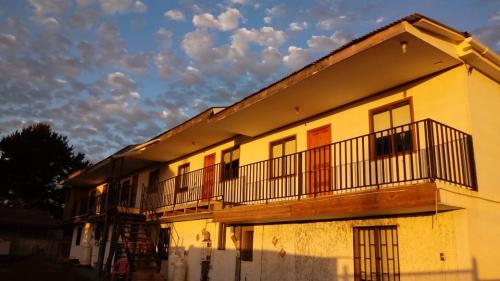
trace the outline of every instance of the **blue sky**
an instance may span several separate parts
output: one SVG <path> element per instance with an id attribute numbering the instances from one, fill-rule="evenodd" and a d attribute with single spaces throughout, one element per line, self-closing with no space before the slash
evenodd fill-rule
<path id="1" fill-rule="evenodd" d="M 213 1 L 181 0 L 177 1 L 93 0 L 40 0 L 22 1 L 0 0 L 0 137 L 35 122 L 45 122 L 51 124 L 57 132 L 67 135 L 76 149 L 85 153 L 94 162 L 129 144 L 141 142 L 176 125 L 210 106 L 227 106 L 337 48 L 353 39 L 407 15 L 418 12 L 462 31 L 468 31 L 498 52 L 500 48 L 500 1 L 492 0 L 460 1 L 359 1 L 337 0 L 283 1 L 235 0 Z"/>

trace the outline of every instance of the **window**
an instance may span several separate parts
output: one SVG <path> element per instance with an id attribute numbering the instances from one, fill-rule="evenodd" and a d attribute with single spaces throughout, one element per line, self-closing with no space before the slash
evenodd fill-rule
<path id="1" fill-rule="evenodd" d="M 295 174 L 296 170 L 296 159 L 295 155 L 296 151 L 296 137 L 291 137 L 280 140 L 271 143 L 270 148 L 270 154 L 271 158 L 270 165 L 271 178 L 286 176 Z"/>
<path id="2" fill-rule="evenodd" d="M 218 240 L 217 249 L 220 250 L 225 250 L 226 238 L 226 226 L 224 223 L 220 223 L 219 226 L 218 236 Z"/>
<path id="3" fill-rule="evenodd" d="M 129 204 L 128 203 L 131 187 L 130 180 L 126 180 L 122 182 L 121 187 L 121 193 L 119 193 L 120 197 L 119 201 L 119 205 L 123 207 L 128 207 Z"/>
<path id="4" fill-rule="evenodd" d="M 75 245 L 78 246 L 79 246 L 81 242 L 82 232 L 82 226 L 78 226 L 77 229 L 76 237 L 75 241 Z"/>
<path id="5" fill-rule="evenodd" d="M 222 166 L 221 177 L 222 181 L 232 179 L 238 177 L 240 152 L 239 147 L 235 147 L 228 150 L 223 151 L 222 154 Z"/>
<path id="6" fill-rule="evenodd" d="M 399 265 L 398 236 L 396 226 L 377 226 L 375 227 L 357 227 L 353 228 L 355 281 L 361 281 L 400 280 Z"/>
<path id="7" fill-rule="evenodd" d="M 178 168 L 178 172 L 176 180 L 176 186 L 179 192 L 180 191 L 186 191 L 188 188 L 188 178 L 187 174 L 189 171 L 189 163 L 181 165 Z"/>
<path id="8" fill-rule="evenodd" d="M 169 255 L 170 237 L 171 229 L 169 228 L 160 228 L 158 244 L 158 249 L 157 249 L 159 256 L 162 260 L 167 260 Z"/>
<path id="9" fill-rule="evenodd" d="M 159 175 L 159 170 L 157 169 L 155 170 L 154 170 L 149 173 L 148 190 L 149 193 L 153 193 L 158 191 Z"/>
<path id="10" fill-rule="evenodd" d="M 373 140 L 373 153 L 375 157 L 388 156 L 395 154 L 409 152 L 413 150 L 413 134 L 411 125 L 407 125 L 413 122 L 412 113 L 412 103 L 410 98 L 404 100 L 371 110 L 370 113 L 371 131 L 375 133 Z"/>
<path id="11" fill-rule="evenodd" d="M 131 192 L 130 198 L 129 207 L 133 207 L 132 208 L 136 206 L 136 200 L 138 184 L 138 175 L 134 175 L 132 179 L 132 183 Z"/>
<path id="12" fill-rule="evenodd" d="M 253 236 L 254 232 L 253 230 L 253 226 L 248 226 L 246 227 L 242 227 L 241 250 L 241 260 L 244 261 L 252 261 L 253 259 Z"/>
<path id="13" fill-rule="evenodd" d="M 96 202 L 96 192 L 95 190 L 91 190 L 93 191 L 89 192 L 89 197 L 88 205 L 90 209 L 89 212 L 92 215 L 97 214 L 97 212 L 96 207 L 97 209 Z"/>

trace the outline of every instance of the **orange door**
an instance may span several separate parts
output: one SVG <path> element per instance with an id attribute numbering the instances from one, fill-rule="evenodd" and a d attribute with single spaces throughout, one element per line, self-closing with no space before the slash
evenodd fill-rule
<path id="1" fill-rule="evenodd" d="M 203 200 L 207 200 L 212 197 L 213 190 L 215 177 L 215 154 L 213 154 L 205 156 L 204 161 L 203 183 L 202 190 L 202 198 Z"/>
<path id="2" fill-rule="evenodd" d="M 331 128 L 329 124 L 328 125 L 313 129 L 308 131 L 308 150 L 306 156 L 307 191 L 308 194 L 326 194 L 326 192 L 330 191 L 331 181 L 331 148 L 329 145 L 331 142 Z"/>

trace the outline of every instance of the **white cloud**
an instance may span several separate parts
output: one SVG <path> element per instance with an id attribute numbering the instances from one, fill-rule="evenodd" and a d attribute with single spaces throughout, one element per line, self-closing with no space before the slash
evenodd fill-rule
<path id="1" fill-rule="evenodd" d="M 85 7 L 89 6 L 95 2 L 95 0 L 76 0 L 77 5 L 81 7 Z"/>
<path id="2" fill-rule="evenodd" d="M 62 13 L 68 8 L 69 4 L 68 0 L 30 0 L 30 3 L 34 9 L 35 16 L 38 17 L 43 17 L 50 13 L 58 14 Z"/>
<path id="3" fill-rule="evenodd" d="M 227 52 L 224 47 L 218 48 L 214 47 L 214 39 L 212 35 L 206 30 L 200 29 L 187 33 L 184 37 L 182 42 L 182 46 L 187 55 L 192 59 L 202 64 L 210 64 L 219 62 L 226 57 Z"/>
<path id="4" fill-rule="evenodd" d="M 105 13 L 110 14 L 122 14 L 127 13 L 132 6 L 134 1 L 130 0 L 99 0 L 102 9 Z"/>
<path id="5" fill-rule="evenodd" d="M 136 87 L 135 81 L 125 74 L 121 72 L 115 72 L 107 75 L 105 81 L 107 85 L 115 89 L 119 89 L 123 90 L 124 89 L 128 90 L 133 89 Z"/>
<path id="6" fill-rule="evenodd" d="M 108 22 L 102 24 L 97 30 L 99 51 L 97 61 L 100 66 L 111 64 L 116 66 L 125 67 L 137 73 L 144 73 L 149 67 L 149 63 L 152 56 L 151 54 L 145 52 L 141 52 L 134 54 L 130 54 L 121 38 L 117 27 Z"/>
<path id="7" fill-rule="evenodd" d="M 269 16 L 274 17 L 281 17 L 285 15 L 286 13 L 285 6 L 282 4 L 278 5 L 277 5 L 271 8 L 267 8 L 266 10 L 266 14 Z"/>
<path id="8" fill-rule="evenodd" d="M 329 36 L 312 36 L 307 42 L 308 48 L 302 48 L 294 46 L 290 46 L 288 49 L 288 54 L 283 57 L 283 62 L 288 68 L 292 70 L 296 70 L 301 68 L 308 64 L 313 58 L 319 54 L 323 54 L 326 52 L 332 51 L 337 48 L 349 42 L 352 37 L 351 35 L 338 31 Z"/>
<path id="9" fill-rule="evenodd" d="M 335 31 L 331 36 L 312 36 L 307 42 L 308 46 L 316 51 L 332 51 L 337 48 L 349 42 L 352 37 L 345 33 L 339 31 Z"/>
<path id="10" fill-rule="evenodd" d="M 385 17 L 380 17 L 376 19 L 375 23 L 378 24 L 379 24 L 385 21 Z"/>
<path id="11" fill-rule="evenodd" d="M 199 70 L 196 68 L 192 66 L 188 66 L 185 70 L 181 75 L 181 82 L 185 84 L 186 85 L 192 85 L 196 84 L 200 82 L 202 78 Z"/>
<path id="12" fill-rule="evenodd" d="M 131 11 L 142 13 L 147 11 L 147 7 L 142 1 L 126 0 L 99 0 L 101 8 L 105 13 L 113 15 L 114 14 L 125 14 Z"/>
<path id="13" fill-rule="evenodd" d="M 493 15 L 490 17 L 488 21 L 491 22 L 496 22 L 500 21 L 500 10 L 498 11 Z"/>
<path id="14" fill-rule="evenodd" d="M 140 1 L 136 1 L 134 4 L 134 11 L 141 13 L 143 13 L 147 11 L 148 9 L 146 5 L 142 2 Z"/>
<path id="15" fill-rule="evenodd" d="M 0 34 L 0 48 L 3 44 L 6 48 L 13 48 L 16 46 L 16 42 L 17 42 L 16 36 L 6 33 L 8 34 Z"/>
<path id="16" fill-rule="evenodd" d="M 299 69 L 304 66 L 310 61 L 311 53 L 309 50 L 306 50 L 299 47 L 294 46 L 290 46 L 288 49 L 288 55 L 284 56 L 283 59 L 284 64 L 291 70 L 295 70 Z"/>
<path id="17" fill-rule="evenodd" d="M 249 0 L 231 0 L 231 2 L 237 4 L 241 4 L 243 5 L 249 3 Z"/>
<path id="18" fill-rule="evenodd" d="M 280 30 L 276 30 L 271 27 L 262 27 L 260 30 L 252 28 L 252 29 L 241 28 L 234 32 L 231 38 L 231 49 L 240 55 L 244 55 L 248 50 L 248 44 L 252 42 L 257 44 L 261 46 L 272 47 L 278 48 L 285 40 L 285 33 Z"/>
<path id="19" fill-rule="evenodd" d="M 255 65 L 253 73 L 261 79 L 265 79 L 272 75 L 281 64 L 281 55 L 277 48 L 271 47 L 267 47 L 261 51 L 261 55 L 262 59 Z"/>
<path id="20" fill-rule="evenodd" d="M 307 28 L 308 27 L 308 23 L 304 21 L 305 22 L 299 23 L 301 22 L 294 22 L 290 23 L 289 28 L 292 31 L 301 31 Z"/>
<path id="21" fill-rule="evenodd" d="M 266 24 L 270 24 L 271 23 L 273 18 L 280 17 L 284 16 L 286 13 L 285 6 L 282 4 L 274 6 L 271 8 L 267 8 L 265 11 L 266 16 L 264 17 L 264 21 Z"/>
<path id="22" fill-rule="evenodd" d="M 172 20 L 177 21 L 184 21 L 185 19 L 185 17 L 183 13 L 179 10 L 169 10 L 164 13 L 165 18 L 166 17 L 167 17 Z"/>
<path id="23" fill-rule="evenodd" d="M 156 31 L 155 36 L 155 37 L 165 45 L 170 45 L 173 34 L 173 32 L 163 27 L 162 27 Z"/>
<path id="24" fill-rule="evenodd" d="M 317 24 L 318 27 L 325 30 L 330 30 L 336 28 L 337 25 L 343 22 L 347 19 L 347 16 L 343 15 L 341 15 L 339 16 L 333 17 L 319 21 Z"/>
<path id="25" fill-rule="evenodd" d="M 136 99 L 139 99 L 140 98 L 140 94 L 139 93 L 134 91 L 135 92 L 130 92 L 130 96 Z"/>
<path id="26" fill-rule="evenodd" d="M 55 30 L 59 29 L 60 25 L 59 21 L 53 17 L 51 17 L 43 19 L 41 23 L 42 23 L 44 27 L 49 29 L 51 30 Z"/>
<path id="27" fill-rule="evenodd" d="M 176 72 L 175 66 L 177 65 L 176 59 L 174 55 L 168 50 L 162 50 L 161 52 L 157 54 L 154 58 L 154 63 L 155 63 L 158 74 L 161 79 L 168 80 L 168 79 L 172 80 L 172 77 Z"/>
<path id="28" fill-rule="evenodd" d="M 225 31 L 232 30 L 238 27 L 239 21 L 242 17 L 238 9 L 234 8 L 229 8 L 220 14 L 215 18 L 212 14 L 208 13 L 204 13 L 199 15 L 195 15 L 192 21 L 195 26 L 200 27 L 207 27 L 221 30 Z"/>

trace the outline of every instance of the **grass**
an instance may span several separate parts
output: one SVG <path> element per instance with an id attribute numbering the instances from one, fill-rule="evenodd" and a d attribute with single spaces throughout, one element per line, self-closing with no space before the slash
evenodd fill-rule
<path id="1" fill-rule="evenodd" d="M 68 263 L 58 263 L 38 254 L 37 256 L 21 257 L 0 257 L 0 280 L 5 281 L 61 281 L 65 280 L 78 281 L 90 281 L 97 280 L 97 275 L 95 270 L 90 268 Z"/>

